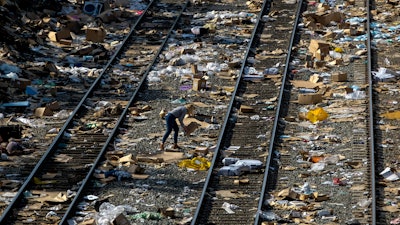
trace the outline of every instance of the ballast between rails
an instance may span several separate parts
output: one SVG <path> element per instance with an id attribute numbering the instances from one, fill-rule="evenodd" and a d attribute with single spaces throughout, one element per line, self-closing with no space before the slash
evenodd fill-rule
<path id="1" fill-rule="evenodd" d="M 269 173 L 269 169 L 272 165 L 272 162 L 275 156 L 273 153 L 274 147 L 277 143 L 278 139 L 278 130 L 280 116 L 282 112 L 284 105 L 282 104 L 284 100 L 285 96 L 285 92 L 287 89 L 288 75 L 289 77 L 291 72 L 290 69 L 290 64 L 292 57 L 292 53 L 293 45 L 295 41 L 296 35 L 301 14 L 304 9 L 305 2 L 301 0 L 298 4 L 299 4 L 298 11 L 297 9 L 295 23 L 293 27 L 292 34 L 290 39 L 290 43 L 286 60 L 284 74 L 283 72 L 282 84 L 278 100 L 278 104 L 276 113 L 268 151 L 268 158 L 266 162 L 264 177 L 258 207 L 256 212 L 260 212 L 263 210 L 266 194 L 267 184 L 270 175 Z M 254 225 L 258 225 L 261 224 L 262 220 L 260 217 L 260 213 L 257 213 L 255 219 Z"/>
<path id="2" fill-rule="evenodd" d="M 222 143 L 226 137 L 228 132 L 227 128 L 229 121 L 233 114 L 234 104 L 238 101 L 234 98 L 237 96 L 239 87 L 242 81 L 245 67 L 249 65 L 247 62 L 250 53 L 255 53 L 255 47 L 256 37 L 259 37 L 260 33 L 260 29 L 265 21 L 262 21 L 264 15 L 268 14 L 272 3 L 269 1 L 264 1 L 261 11 L 258 18 L 257 24 L 253 31 L 251 40 L 248 47 L 245 58 L 244 58 L 240 72 L 240 77 L 236 83 L 235 90 L 232 96 L 227 112 L 222 129 L 219 137 L 218 142 L 216 149 L 218 150 L 215 154 L 212 161 L 212 168 L 210 168 L 198 206 L 195 214 L 191 224 L 202 224 L 199 217 L 206 216 L 202 215 L 207 213 L 205 208 L 210 207 L 216 207 L 214 206 L 209 206 L 208 203 L 205 203 L 205 198 L 208 198 L 209 192 L 211 180 L 215 174 L 213 174 L 217 164 L 217 160 L 219 160 L 222 151 L 225 146 L 222 146 Z M 232 218 L 228 221 L 223 219 L 224 215 L 219 214 L 219 220 L 224 221 L 228 225 Z M 283 87 L 281 87 L 281 93 L 283 93 Z M 290 45 L 289 50 L 291 49 L 292 45 Z M 296 18 L 299 18 L 298 14 Z M 256 222 L 258 224 L 258 218 Z M 250 213 L 248 216 L 251 217 Z M 291 38 L 294 39 L 294 37 Z"/>
<path id="3" fill-rule="evenodd" d="M 123 123 L 128 113 L 129 107 L 134 101 L 138 92 L 140 91 L 140 87 L 142 87 L 152 66 L 148 66 L 147 70 L 146 70 L 142 79 L 140 82 L 139 88 L 136 89 L 131 98 L 127 106 L 124 110 L 118 122 L 117 121 L 117 126 L 113 129 L 112 136 L 108 139 L 103 148 L 101 153 L 94 164 L 97 165 L 101 157 L 104 153 L 106 151 L 107 147 L 111 142 L 114 138 L 119 126 Z M 85 187 L 82 185 L 77 194 L 77 197 L 75 197 L 60 223 L 61 224 L 67 224 L 67 220 L 69 219 L 76 208 L 79 199 L 82 199 L 82 194 Z M 158 56 L 167 42 L 168 38 L 173 30 L 176 26 L 182 14 L 185 10 L 187 6 L 190 2 L 190 0 L 186 0 L 185 4 L 183 6 L 181 11 L 177 17 L 175 21 L 155 55 Z M 91 170 L 84 181 L 88 181 L 92 175 L 95 169 L 95 166 L 93 166 Z M 154 58 L 150 65 L 152 65 L 157 61 L 157 57 Z M 139 22 L 139 20 L 135 25 L 135 28 Z M 130 34 L 125 41 L 129 39 Z"/>

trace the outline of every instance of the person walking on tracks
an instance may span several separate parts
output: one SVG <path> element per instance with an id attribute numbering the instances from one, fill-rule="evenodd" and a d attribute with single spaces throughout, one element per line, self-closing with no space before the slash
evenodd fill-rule
<path id="1" fill-rule="evenodd" d="M 162 139 L 162 143 L 160 145 L 160 150 L 164 150 L 165 144 L 166 141 L 170 134 L 171 134 L 172 130 L 174 130 L 173 141 L 174 139 L 174 144 L 173 148 L 176 149 L 181 149 L 178 145 L 178 137 L 179 127 L 176 121 L 176 119 L 178 119 L 181 127 L 182 127 L 186 135 L 188 131 L 188 127 L 184 125 L 183 120 L 184 119 L 186 115 L 193 116 L 194 112 L 194 105 L 190 104 L 185 104 L 187 105 L 177 107 L 172 110 L 167 114 L 165 118 L 166 122 L 166 130 L 164 135 Z"/>

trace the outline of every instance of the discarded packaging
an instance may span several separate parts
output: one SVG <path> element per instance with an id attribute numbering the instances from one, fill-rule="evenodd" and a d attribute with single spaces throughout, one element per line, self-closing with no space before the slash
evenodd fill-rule
<path id="1" fill-rule="evenodd" d="M 301 104 L 314 104 L 322 102 L 322 94 L 316 93 L 300 93 L 298 96 L 298 103 Z"/>
<path id="2" fill-rule="evenodd" d="M 187 159 L 183 160 L 178 163 L 178 166 L 184 168 L 196 170 L 206 170 L 210 167 L 211 163 L 206 159 L 202 157 L 196 157 L 192 159 Z"/>
<path id="3" fill-rule="evenodd" d="M 308 110 L 307 116 L 306 116 L 309 121 L 313 123 L 317 123 L 315 122 L 326 120 L 328 117 L 328 113 L 322 108 L 318 107 L 309 111 Z"/>
<path id="4" fill-rule="evenodd" d="M 218 175 L 229 176 L 237 176 L 241 175 L 246 172 L 257 172 L 261 170 L 263 166 L 263 164 L 261 161 L 257 160 L 247 159 L 243 159 L 245 160 L 239 160 L 234 163 L 227 166 L 224 166 L 219 170 Z M 227 160 L 233 162 L 235 160 L 234 159 L 232 160 Z"/>

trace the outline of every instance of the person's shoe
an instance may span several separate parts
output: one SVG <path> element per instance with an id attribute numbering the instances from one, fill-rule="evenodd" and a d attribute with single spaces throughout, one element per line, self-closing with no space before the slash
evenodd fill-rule
<path id="1" fill-rule="evenodd" d="M 173 149 L 181 149 L 181 147 L 176 144 L 174 144 Z"/>
<path id="2" fill-rule="evenodd" d="M 160 145 L 160 150 L 164 151 L 164 144 L 162 142 Z"/>

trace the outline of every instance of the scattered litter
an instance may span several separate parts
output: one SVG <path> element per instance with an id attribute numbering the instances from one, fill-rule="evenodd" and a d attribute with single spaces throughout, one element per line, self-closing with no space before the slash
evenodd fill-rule
<path id="1" fill-rule="evenodd" d="M 179 162 L 178 165 L 179 167 L 186 168 L 189 170 L 206 170 L 210 167 L 211 163 L 205 158 L 199 156 L 191 159 L 186 159 Z"/>
<path id="2" fill-rule="evenodd" d="M 328 118 L 328 114 L 323 108 L 319 107 L 316 108 L 309 111 L 308 112 L 306 117 L 310 122 L 314 123 L 325 120 Z"/>
<path id="3" fill-rule="evenodd" d="M 224 202 L 221 208 L 222 208 L 229 214 L 233 214 L 236 212 L 232 211 L 239 208 L 239 206 L 225 202 Z"/>
<path id="4" fill-rule="evenodd" d="M 395 169 L 388 167 L 386 167 L 381 173 L 380 171 L 380 175 L 384 177 L 385 180 L 390 181 L 395 181 L 399 180 L 400 176 L 400 175 Z"/>

